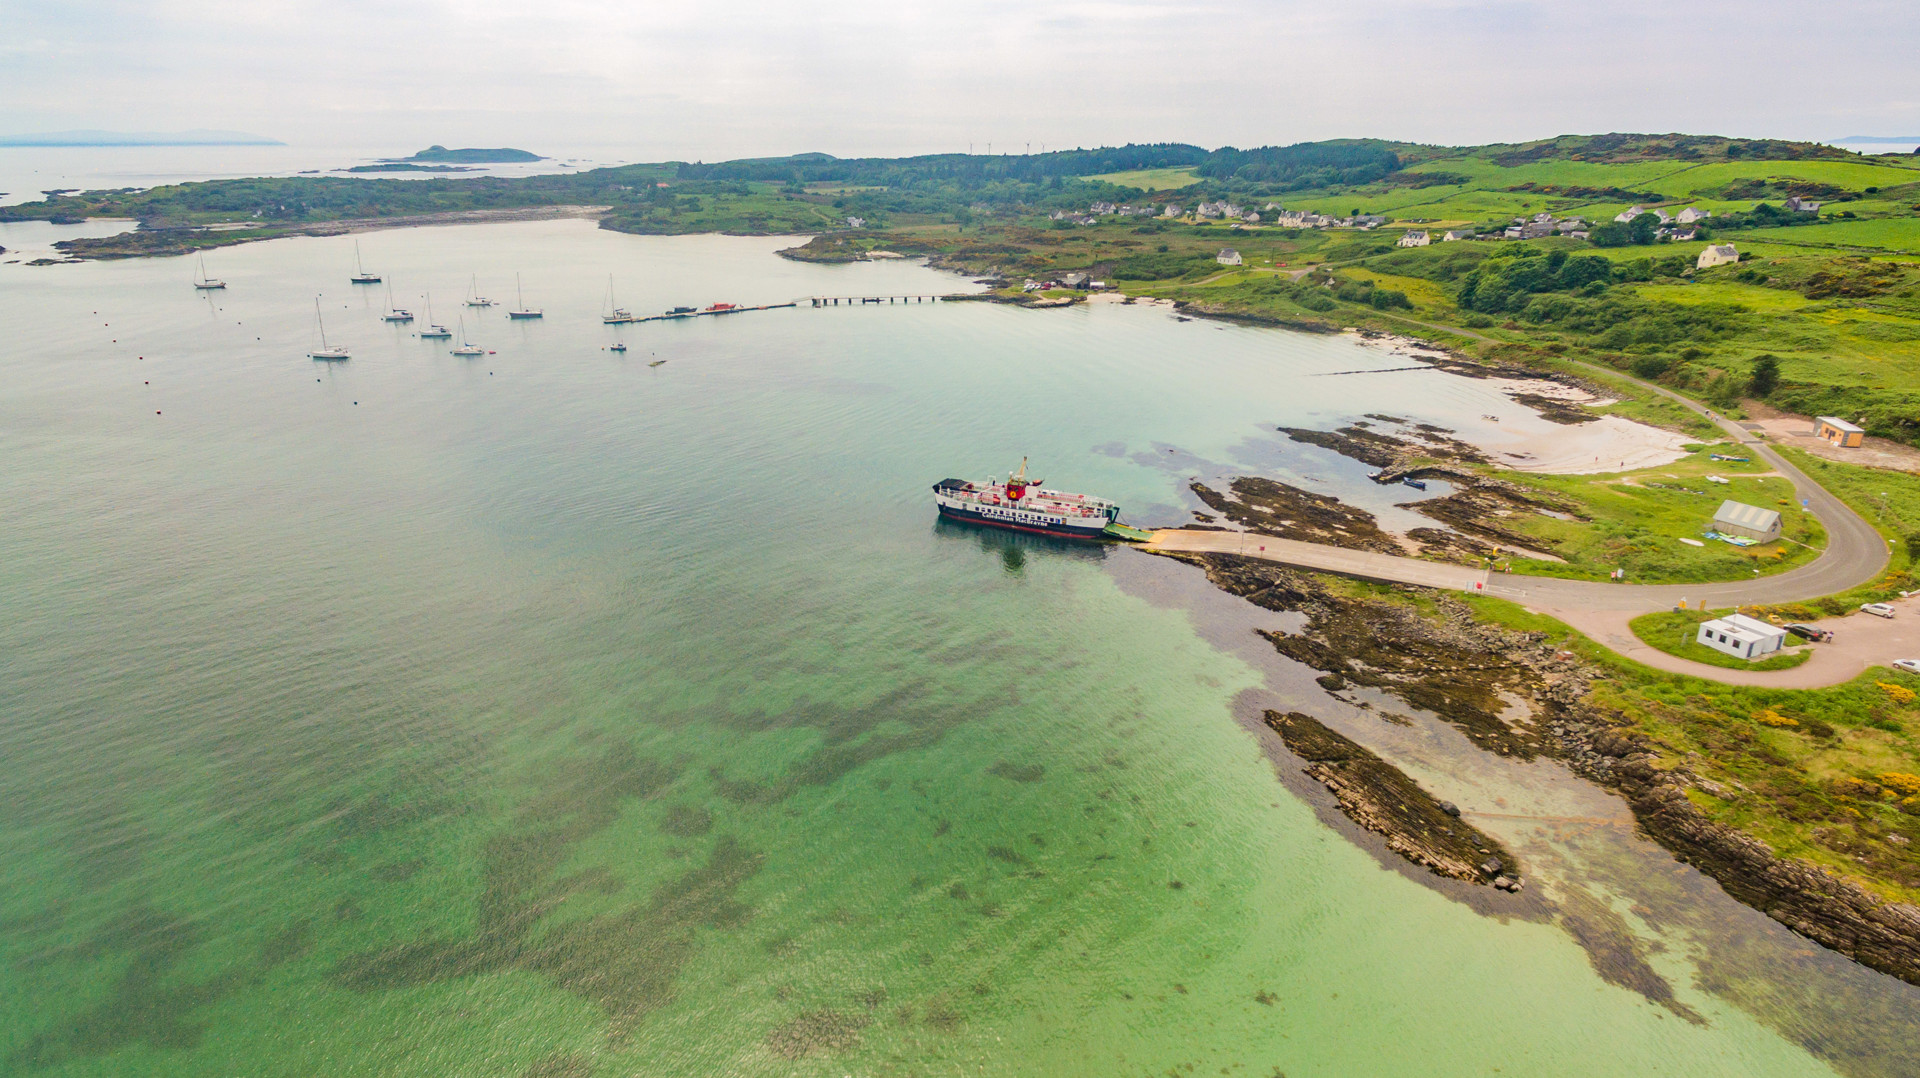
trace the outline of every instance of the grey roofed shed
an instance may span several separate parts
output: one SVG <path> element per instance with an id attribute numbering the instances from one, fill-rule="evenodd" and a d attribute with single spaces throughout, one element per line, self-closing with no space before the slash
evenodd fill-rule
<path id="1" fill-rule="evenodd" d="M 1728 534 L 1750 537 L 1765 541 L 1777 539 L 1781 532 L 1781 515 L 1776 511 L 1728 500 L 1723 502 L 1714 515 L 1713 522 L 1715 529 Z"/>

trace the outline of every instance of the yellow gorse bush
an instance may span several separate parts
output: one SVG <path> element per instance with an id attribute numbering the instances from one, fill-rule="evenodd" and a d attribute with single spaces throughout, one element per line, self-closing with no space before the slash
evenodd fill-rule
<path id="1" fill-rule="evenodd" d="M 1912 690 L 1900 685 L 1882 682 L 1876 682 L 1877 687 L 1886 692 L 1889 697 L 1897 703 L 1904 705 L 1912 703 L 1916 698 L 1916 693 Z"/>
<path id="2" fill-rule="evenodd" d="M 1908 797 L 1920 796 L 1920 775 L 1905 773 L 1894 772 L 1881 774 L 1878 777 L 1881 784 Z"/>
<path id="3" fill-rule="evenodd" d="M 1758 722 L 1771 727 L 1791 727 L 1800 725 L 1797 720 L 1782 715 L 1770 707 L 1755 717 Z"/>

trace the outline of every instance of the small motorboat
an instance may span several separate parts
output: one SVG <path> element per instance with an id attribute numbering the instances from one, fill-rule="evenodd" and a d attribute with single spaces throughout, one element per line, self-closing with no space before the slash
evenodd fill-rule
<path id="1" fill-rule="evenodd" d="M 1415 489 L 1423 491 L 1427 490 L 1427 485 L 1424 481 L 1409 477 L 1401 479 L 1402 484 Z"/>
<path id="2" fill-rule="evenodd" d="M 628 346 L 622 342 L 616 342 L 608 347 L 609 352 L 624 353 L 628 350 Z"/>

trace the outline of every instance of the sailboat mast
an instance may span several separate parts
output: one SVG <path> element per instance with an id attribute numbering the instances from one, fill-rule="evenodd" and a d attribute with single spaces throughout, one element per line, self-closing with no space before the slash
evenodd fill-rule
<path id="1" fill-rule="evenodd" d="M 316 295 L 315 303 L 316 309 L 316 320 L 322 343 L 322 350 L 327 351 L 329 347 L 324 331 L 324 322 L 320 308 L 319 299 Z"/>

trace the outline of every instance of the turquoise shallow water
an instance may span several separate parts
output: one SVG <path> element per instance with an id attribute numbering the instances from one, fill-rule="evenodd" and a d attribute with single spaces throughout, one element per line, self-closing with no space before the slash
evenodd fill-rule
<path id="1" fill-rule="evenodd" d="M 471 272 L 498 298 L 520 271 L 544 322 L 509 325 L 499 307 L 468 320 L 487 356 L 466 361 L 376 320 L 386 292 L 347 286 L 350 239 L 279 241 L 216 253 L 227 293 L 196 297 L 181 259 L 0 270 L 0 656 L 0 1072 L 55 1075 L 1167 1074 L 1341 1075 L 1901 1073 L 1920 1006 L 1912 990 L 1806 947 L 1622 830 L 1511 832 L 1546 891 L 1579 891 L 1624 916 L 1693 1019 L 1606 981 L 1566 929 L 1409 873 L 1337 824 L 1246 719 L 1261 706 L 1303 707 L 1364 735 L 1446 795 L 1540 817 L 1606 816 L 1608 799 L 1541 766 L 1485 759 L 1433 722 L 1393 728 L 1342 709 L 1247 631 L 1279 620 L 1209 591 L 1188 568 L 1125 551 L 1069 546 L 936 523 L 926 487 L 946 475 L 1004 474 L 1024 454 L 1055 484 L 1117 497 L 1140 524 L 1179 520 L 1188 478 L 1258 468 L 1396 512 L 1351 462 L 1274 440 L 1273 424 L 1325 425 L 1377 410 L 1463 427 L 1506 402 L 1482 384 L 1430 373 L 1320 377 L 1406 363 L 1350 340 L 1189 323 L 1144 305 L 1033 313 L 981 304 L 786 310 L 624 329 L 625 358 L 596 318 L 610 272 L 631 308 L 964 287 L 911 263 L 813 267 L 773 258 L 771 240 L 628 238 L 567 222 L 366 234 L 365 260 L 451 323 Z M 315 291 L 350 363 L 307 362 Z"/>

